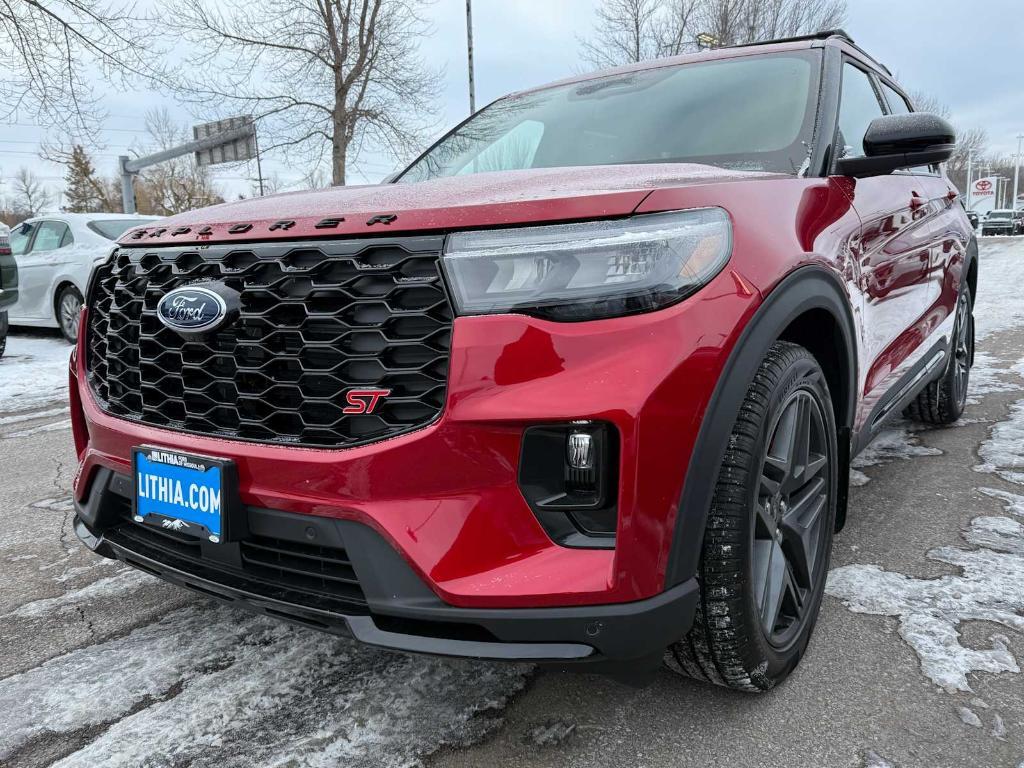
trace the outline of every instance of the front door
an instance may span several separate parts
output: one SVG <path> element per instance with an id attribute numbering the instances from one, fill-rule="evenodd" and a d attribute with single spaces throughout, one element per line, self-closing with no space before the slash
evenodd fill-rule
<path id="1" fill-rule="evenodd" d="M 937 187 L 938 177 L 905 172 L 852 180 L 852 203 L 863 224 L 855 255 L 862 318 L 862 365 L 859 373 L 862 398 L 858 427 L 925 352 L 935 319 L 929 315 L 938 298 L 932 276 L 943 246 L 941 212 L 947 205 L 945 186 Z M 837 146 L 842 156 L 863 154 L 862 139 L 871 121 L 886 112 L 871 75 L 849 60 L 843 66 Z"/>

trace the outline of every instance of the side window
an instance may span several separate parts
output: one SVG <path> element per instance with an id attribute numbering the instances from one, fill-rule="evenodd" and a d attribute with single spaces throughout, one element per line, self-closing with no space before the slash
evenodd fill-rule
<path id="1" fill-rule="evenodd" d="M 61 240 L 59 247 L 63 248 L 73 244 L 74 242 L 74 238 L 71 231 L 69 227 L 65 227 L 65 231 L 64 235 Z"/>
<path id="2" fill-rule="evenodd" d="M 912 112 L 911 106 L 901 94 L 884 82 L 881 82 L 881 88 L 888 104 L 890 114 L 908 114 Z M 915 175 L 936 175 L 940 173 L 940 168 L 936 165 L 930 166 L 919 166 L 899 171 L 896 173 L 907 173 Z"/>
<path id="3" fill-rule="evenodd" d="M 838 121 L 839 132 L 837 142 L 840 157 L 858 157 L 864 155 L 863 138 L 872 120 L 883 115 L 883 110 L 867 73 L 847 62 L 843 67 L 843 72 Z"/>
<path id="4" fill-rule="evenodd" d="M 890 114 L 908 114 L 912 112 L 910 106 L 904 97 L 886 83 L 881 83 L 882 90 L 889 107 Z"/>
<path id="5" fill-rule="evenodd" d="M 33 252 L 43 252 L 55 250 L 61 247 L 66 236 L 69 236 L 67 225 L 59 222 L 48 222 L 40 223 L 32 249 Z"/>
<path id="6" fill-rule="evenodd" d="M 26 252 L 35 230 L 39 225 L 36 223 L 24 223 L 11 231 L 9 240 L 12 253 L 14 256 L 22 255 Z"/>

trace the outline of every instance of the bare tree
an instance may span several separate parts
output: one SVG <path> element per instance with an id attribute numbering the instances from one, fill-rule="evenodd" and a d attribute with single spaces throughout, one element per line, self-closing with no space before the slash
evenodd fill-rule
<path id="1" fill-rule="evenodd" d="M 223 202 L 223 198 L 212 182 L 206 168 L 197 166 L 192 156 L 180 156 L 146 169 L 141 173 L 135 186 L 137 207 L 140 212 L 163 215 L 170 215 L 202 206 Z M 144 150 L 134 150 L 136 156 L 171 148 L 190 140 L 191 136 L 186 126 L 176 124 L 165 107 L 147 112 L 145 119 L 146 128 L 152 143 Z"/>
<path id="2" fill-rule="evenodd" d="M 918 90 L 910 91 L 910 99 L 916 111 L 931 113 L 946 118 L 950 117 L 950 110 L 948 106 L 940 101 L 936 96 Z"/>
<path id="3" fill-rule="evenodd" d="M 697 34 L 711 35 L 718 45 L 734 45 L 819 31 L 839 27 L 845 18 L 846 0 L 606 0 L 597 10 L 593 38 L 581 40 L 581 57 L 596 67 L 606 67 L 695 50 Z"/>
<path id="4" fill-rule="evenodd" d="M 178 93 L 205 112 L 213 102 L 219 109 L 254 115 L 261 129 L 261 148 L 266 151 L 283 150 L 316 167 L 329 156 L 333 183 L 344 184 L 349 163 L 357 163 L 361 152 L 371 144 L 397 159 L 405 159 L 422 143 L 432 128 L 441 73 L 427 68 L 418 52 L 419 40 L 431 30 L 421 11 L 423 0 L 257 0 L 214 7 L 204 0 L 174 0 L 172 6 L 176 29 L 195 45 L 196 53 L 188 58 L 189 69 L 200 74 L 179 81 Z"/>
<path id="5" fill-rule="evenodd" d="M 955 125 L 957 137 L 956 147 L 952 156 L 946 164 L 946 171 L 951 181 L 959 190 L 966 190 L 968 182 L 968 166 L 970 161 L 976 166 L 986 162 L 995 166 L 997 161 L 993 159 L 985 160 L 988 149 L 988 139 L 985 130 L 979 127 L 965 128 Z M 915 111 L 935 114 L 945 118 L 951 118 L 951 109 L 934 95 L 919 91 L 914 91 L 909 94 Z"/>
<path id="6" fill-rule="evenodd" d="M 52 194 L 28 168 L 22 167 L 17 172 L 12 180 L 13 192 L 10 206 L 17 216 L 22 219 L 35 217 L 44 212 L 53 204 L 54 198 Z"/>
<path id="7" fill-rule="evenodd" d="M 606 0 L 595 12 L 596 19 L 593 39 L 580 41 L 582 58 L 596 68 L 605 68 L 627 63 L 634 63 L 659 56 L 657 20 L 661 14 L 660 0 Z"/>
<path id="8" fill-rule="evenodd" d="M 5 74 L 0 80 L 0 117 L 8 120 L 21 116 L 37 120 L 43 125 L 81 136 L 94 137 L 104 116 L 98 105 L 93 83 L 99 75 L 117 81 L 136 74 L 160 78 L 153 62 L 157 61 L 150 37 L 145 36 L 142 18 L 135 15 L 134 6 L 97 0 L 0 0 L 0 68 Z"/>

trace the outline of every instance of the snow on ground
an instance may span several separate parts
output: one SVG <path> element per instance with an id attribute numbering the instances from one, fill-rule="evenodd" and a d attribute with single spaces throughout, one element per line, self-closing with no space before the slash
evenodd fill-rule
<path id="1" fill-rule="evenodd" d="M 976 336 L 981 340 L 994 333 L 1024 325 L 1024 295 L 1021 290 L 1024 285 L 1024 237 L 989 237 L 979 239 L 978 303 L 975 308 Z"/>
<path id="2" fill-rule="evenodd" d="M 85 768 L 172 764 L 224 768 L 258 765 L 319 768 L 330 766 L 409 766 L 443 745 L 475 740 L 499 723 L 497 714 L 525 683 L 527 667 L 415 657 L 376 650 L 343 639 L 218 607 L 213 609 L 185 608 L 124 636 L 66 654 L 27 672 L 0 680 L 0 711 L 5 713 L 5 727 L 0 734 L 0 765 L 26 743 L 44 734 L 65 734 L 114 722 L 85 747 L 55 764 L 61 768 Z"/>
<path id="3" fill-rule="evenodd" d="M 56 597 L 37 600 L 23 604 L 16 609 L 6 614 L 0 614 L 0 619 L 15 618 L 53 618 L 60 620 L 62 614 L 88 608 L 89 604 L 101 601 L 115 601 L 129 596 L 147 581 L 152 581 L 153 577 L 134 569 L 125 569 L 113 575 L 101 578 L 80 589 L 69 591 L 62 595 Z M 109 560 L 101 560 L 100 563 L 114 563 Z"/>
<path id="4" fill-rule="evenodd" d="M 903 421 L 898 421 L 883 429 L 877 436 L 851 463 L 850 482 L 851 486 L 862 486 L 869 482 L 870 478 L 860 470 L 865 468 L 885 464 L 898 459 L 906 459 L 922 456 L 934 456 L 943 454 L 941 450 L 921 445 L 919 440 L 913 435 L 911 425 Z"/>
<path id="5" fill-rule="evenodd" d="M 983 461 L 975 467 L 975 471 L 996 474 L 1009 482 L 1024 485 L 1024 400 L 1020 400 L 1011 405 L 1009 418 L 1005 421 L 1000 422 L 993 427 L 990 437 L 983 442 L 979 449 L 979 458 Z"/>
<path id="6" fill-rule="evenodd" d="M 971 690 L 966 676 L 973 672 L 1020 673 L 1020 669 L 1004 635 L 991 634 L 989 648 L 967 648 L 960 643 L 959 625 L 965 621 L 988 621 L 1024 633 L 1024 526 L 1011 518 L 977 517 L 962 536 L 974 549 L 949 546 L 933 549 L 928 554 L 928 559 L 958 567 L 962 573 L 931 579 L 920 579 L 885 570 L 876 565 L 849 565 L 834 569 L 829 576 L 826 592 L 842 600 L 852 611 L 900 618 L 899 633 L 918 655 L 923 672 L 937 685 L 950 692 Z"/>
<path id="7" fill-rule="evenodd" d="M 67 366 L 72 347 L 63 339 L 13 333 L 8 336 L 6 353 L 0 360 L 0 414 L 16 411 L 23 411 L 66 403 L 68 386 Z"/>
<path id="8" fill-rule="evenodd" d="M 999 392 L 1008 392 L 1020 389 L 1024 375 L 1024 359 L 1007 369 L 995 357 L 985 351 L 977 351 L 971 371 L 967 405 L 976 405 L 980 403 L 983 396 Z"/>

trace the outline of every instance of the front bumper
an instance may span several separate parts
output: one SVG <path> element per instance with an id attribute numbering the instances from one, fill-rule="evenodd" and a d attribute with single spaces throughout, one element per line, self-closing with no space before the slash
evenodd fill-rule
<path id="1" fill-rule="evenodd" d="M 358 522 L 247 508 L 248 540 L 214 546 L 133 524 L 130 515 L 131 479 L 103 468 L 96 473 L 86 496 L 76 504 L 75 533 L 93 552 L 122 561 L 165 580 L 246 609 L 394 650 L 485 659 L 566 662 L 634 661 L 659 658 L 665 647 L 688 631 L 697 600 L 696 582 L 692 579 L 646 600 L 612 605 L 506 609 L 468 609 L 445 605 L 379 534 Z M 303 557 L 315 551 L 321 556 L 348 559 L 355 574 L 354 584 L 313 578 L 302 567 Z M 246 546 L 276 547 L 275 562 L 290 564 L 268 579 L 265 559 L 255 566 L 246 555 Z"/>
<path id="2" fill-rule="evenodd" d="M 379 535 L 444 604 L 470 609 L 567 607 L 629 603 L 654 597 L 665 590 L 683 483 L 704 414 L 733 344 L 759 303 L 759 297 L 728 268 L 700 292 L 680 304 L 651 314 L 582 323 L 555 323 L 517 315 L 456 318 L 452 334 L 446 403 L 440 418 L 420 430 L 367 445 L 344 449 L 316 449 L 238 441 L 184 433 L 118 418 L 102 411 L 86 379 L 85 336 L 71 372 L 72 422 L 80 464 L 74 494 L 81 503 L 95 473 L 103 468 L 128 476 L 132 447 L 146 445 L 232 460 L 237 467 L 241 503 L 246 506 L 362 524 Z M 611 425 L 618 433 L 617 522 L 614 548 L 566 547 L 552 540 L 521 492 L 517 476 L 524 430 L 537 424 L 566 423 L 581 418 Z"/>

